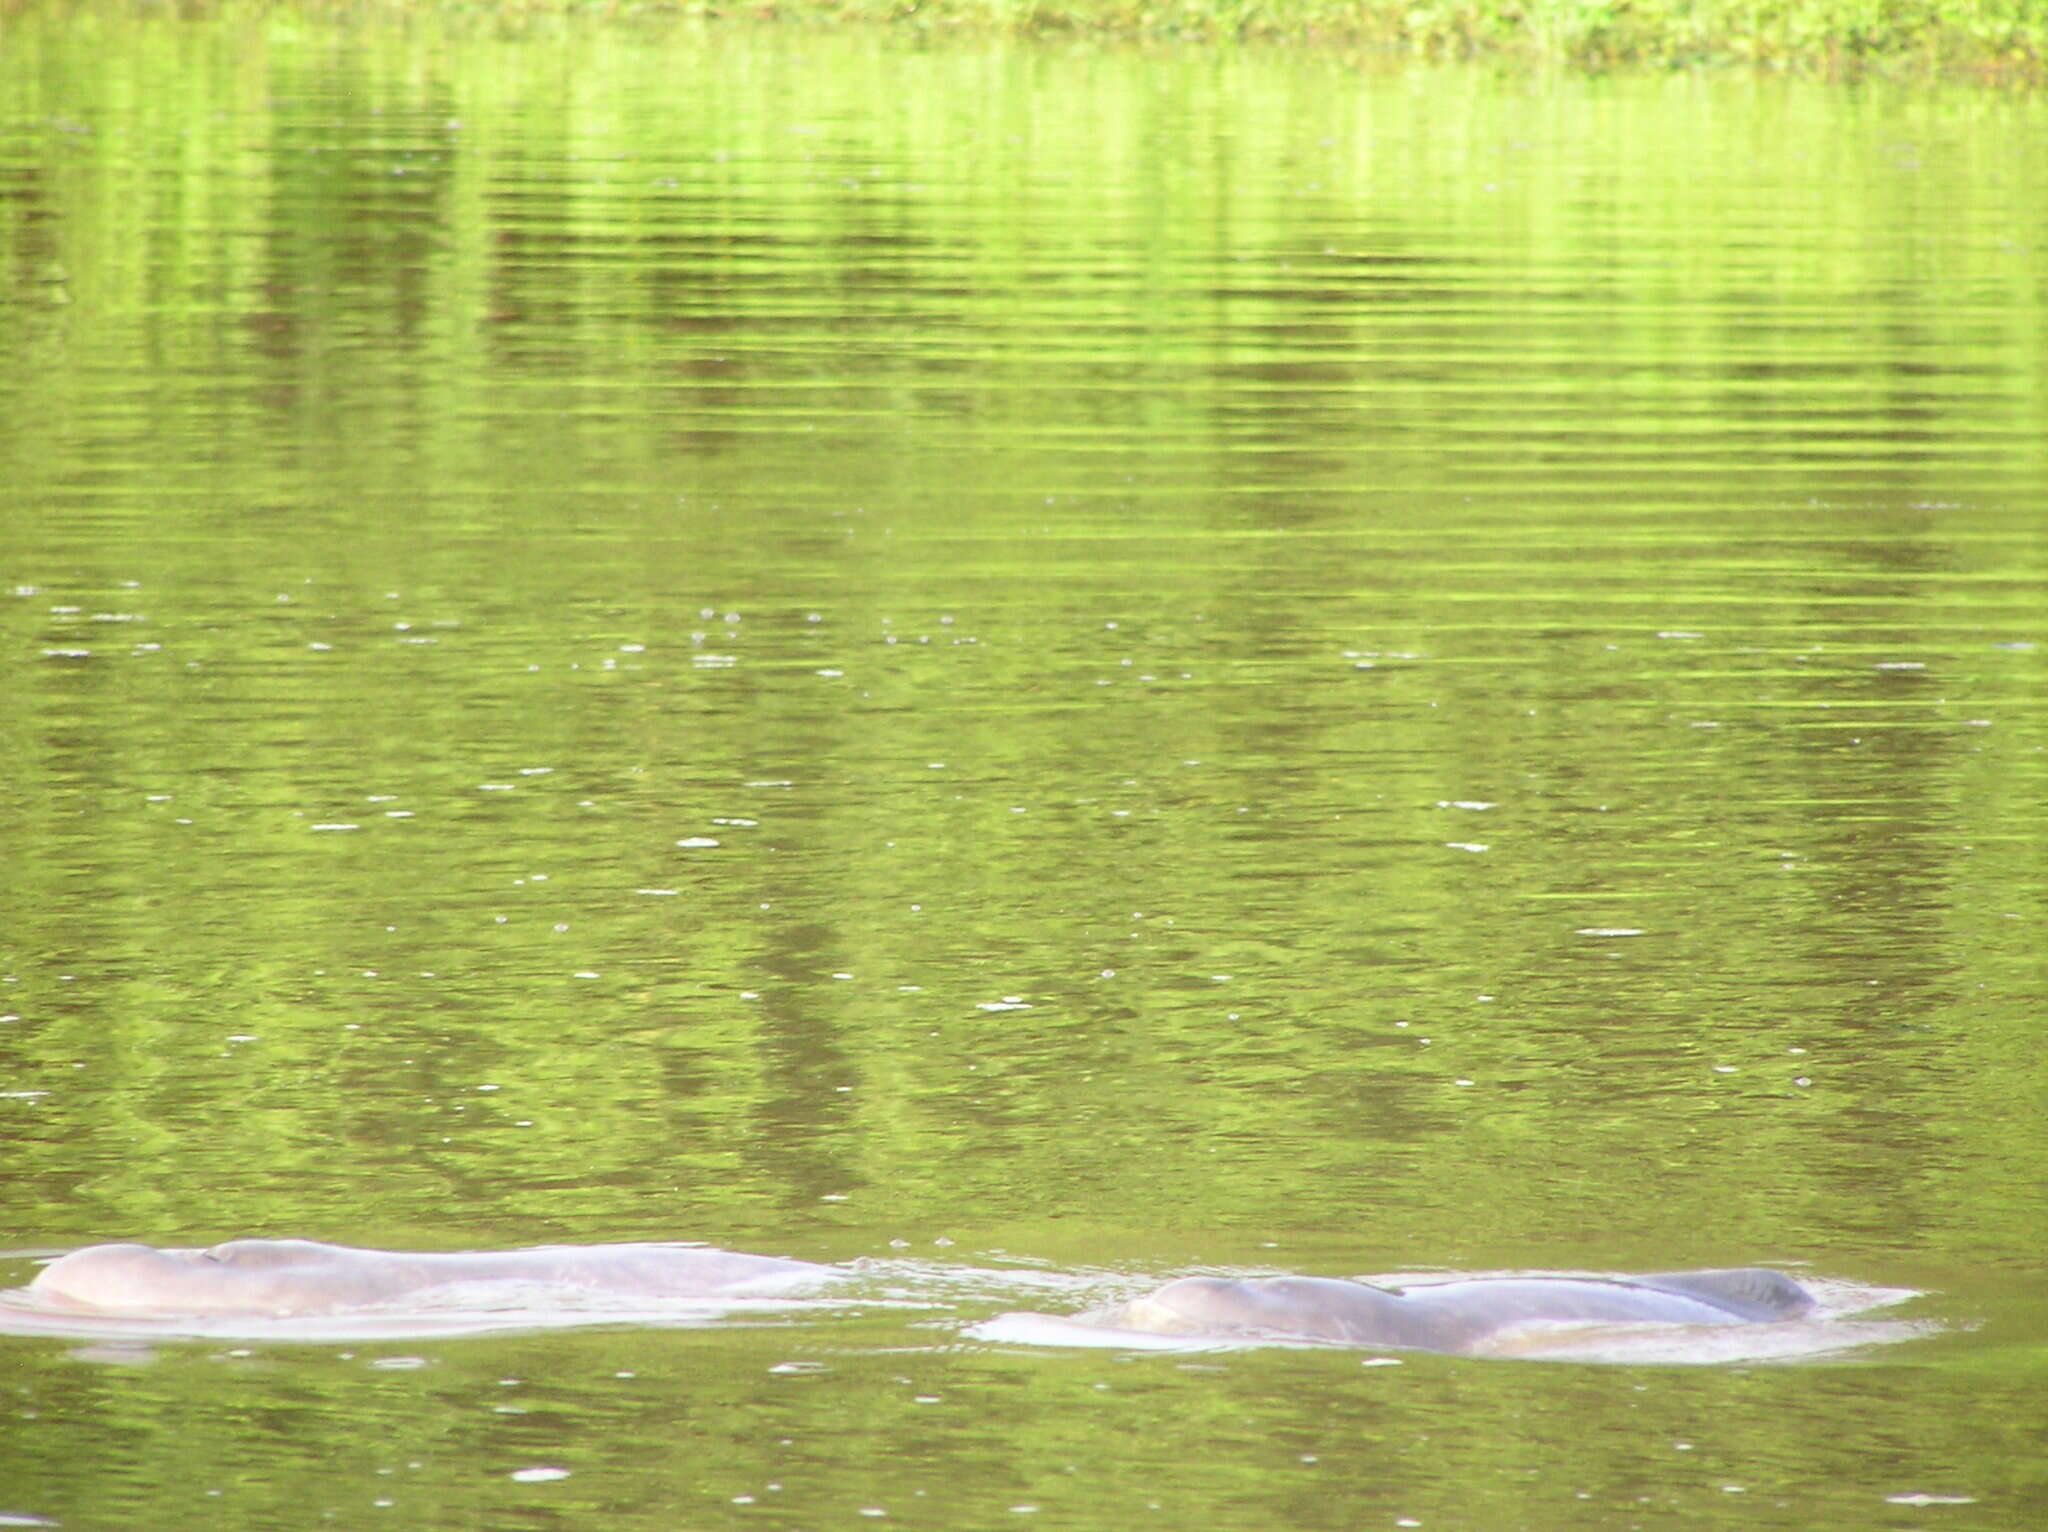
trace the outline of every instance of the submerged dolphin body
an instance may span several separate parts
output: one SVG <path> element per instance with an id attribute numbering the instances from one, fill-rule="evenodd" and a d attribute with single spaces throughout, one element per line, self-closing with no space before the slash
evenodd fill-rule
<path id="1" fill-rule="evenodd" d="M 348 1247 L 298 1239 L 243 1239 L 204 1249 L 163 1249 L 137 1244 L 107 1244 L 84 1248 L 51 1262 L 22 1291 L 21 1298 L 46 1310 L 78 1314 L 132 1316 L 295 1316 L 332 1314 L 442 1301 L 487 1309 L 494 1293 L 508 1296 L 539 1289 L 588 1295 L 600 1300 L 674 1300 L 775 1297 L 836 1275 L 831 1268 L 801 1261 L 672 1244 L 624 1244 L 458 1253 L 399 1252 Z"/>
<path id="2" fill-rule="evenodd" d="M 1294 1276 L 1241 1279 L 1190 1276 L 1090 1319 L 1109 1328 L 1163 1335 L 1369 1346 L 1463 1354 L 1499 1354 L 1518 1335 L 1589 1325 L 1715 1326 L 1793 1321 L 1815 1312 L 1815 1297 L 1791 1278 L 1775 1271 L 1747 1268 L 1611 1278 L 1525 1277 L 1478 1278 L 1423 1284 L 1396 1291 L 1350 1280 Z"/>

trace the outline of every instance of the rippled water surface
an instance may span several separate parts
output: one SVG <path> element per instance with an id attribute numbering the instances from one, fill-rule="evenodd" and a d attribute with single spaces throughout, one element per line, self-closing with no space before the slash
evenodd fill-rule
<path id="1" fill-rule="evenodd" d="M 145 1351 L 0 1335 L 0 1513 L 70 1526 L 793 1527 L 2017 1527 L 2048 1519 L 2040 1446 L 2048 1250 L 2048 107 L 2031 96 L 1706 78 L 1525 78 L 1246 50 L 1125 52 L 767 28 L 338 26 L 41 10 L 0 20 L 0 1287 L 74 1244 L 275 1234 L 432 1249 L 681 1237 L 819 1260 L 954 1262 L 1030 1285 L 818 1321 L 324 1343 L 198 1338 Z M 1742 1263 L 1913 1290 L 1932 1337 L 1796 1366 L 1665 1369 L 1268 1350 L 1195 1356 L 1014 1346 L 965 1333 L 999 1307 L 1052 1311 L 1187 1270 L 1648 1270 Z"/>

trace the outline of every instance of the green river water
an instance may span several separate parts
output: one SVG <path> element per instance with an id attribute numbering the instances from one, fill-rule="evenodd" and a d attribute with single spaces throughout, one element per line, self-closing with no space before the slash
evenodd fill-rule
<path id="1" fill-rule="evenodd" d="M 950 1307 L 699 1328 L 611 1328 L 354 1344 L 171 1341 L 149 1350 L 0 1334 L 0 1525 L 513 1528 L 2022 1528 L 2048 1513 L 2048 101 L 2025 95 L 1707 77 L 1520 76 L 1258 50 L 1131 50 L 734 26 L 246 21 L 35 7 L 0 20 L 0 1284 L 72 1245 L 276 1234 L 428 1249 L 679 1238 L 816 1259 L 1009 1272 L 1039 1295 L 964 1286 Z M 1911 1289 L 1924 1338 L 1786 1366 L 1590 1366 L 1290 1350 L 1135 1355 L 976 1341 L 970 1321 L 1188 1271 L 1643 1270 L 1738 1263 Z"/>

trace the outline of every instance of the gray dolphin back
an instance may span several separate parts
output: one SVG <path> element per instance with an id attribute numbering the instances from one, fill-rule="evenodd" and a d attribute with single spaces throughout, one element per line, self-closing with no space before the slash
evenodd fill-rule
<path id="1" fill-rule="evenodd" d="M 1817 1305 L 1813 1295 L 1794 1279 L 1780 1272 L 1761 1268 L 1728 1269 L 1645 1275 L 1628 1279 L 1632 1284 L 1696 1298 L 1748 1321 L 1765 1322 L 1797 1319 L 1811 1313 Z"/>

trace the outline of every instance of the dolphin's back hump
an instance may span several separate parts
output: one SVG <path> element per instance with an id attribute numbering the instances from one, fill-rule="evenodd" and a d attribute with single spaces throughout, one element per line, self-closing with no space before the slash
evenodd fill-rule
<path id="1" fill-rule="evenodd" d="M 1762 1322 L 1797 1319 L 1812 1311 L 1817 1304 L 1811 1293 L 1792 1278 L 1780 1272 L 1760 1267 L 1645 1275 L 1628 1279 L 1634 1284 L 1693 1297 L 1747 1320 Z"/>

